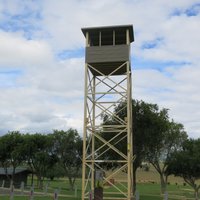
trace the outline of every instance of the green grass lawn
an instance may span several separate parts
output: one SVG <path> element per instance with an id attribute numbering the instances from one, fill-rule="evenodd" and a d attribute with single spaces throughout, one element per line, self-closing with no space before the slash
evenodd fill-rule
<path id="1" fill-rule="evenodd" d="M 44 187 L 48 182 L 48 190 L 46 194 L 45 193 L 45 189 L 41 190 L 40 190 L 36 188 L 33 190 L 35 191 L 34 200 L 51 200 L 53 199 L 54 191 L 56 190 L 60 191 L 59 200 L 80 200 L 81 198 L 81 179 L 76 180 L 77 195 L 75 198 L 75 191 L 71 191 L 67 188 L 69 188 L 68 180 L 66 178 L 62 178 L 57 180 L 49 181 L 46 180 L 44 183 Z M 138 191 L 140 196 L 140 200 L 163 200 L 164 198 L 162 194 L 161 196 L 160 190 L 160 186 L 158 176 L 154 171 L 147 172 L 139 171 L 137 179 L 138 181 L 137 187 L 137 191 Z M 184 200 L 188 199 L 192 200 L 194 196 L 193 191 L 189 186 L 183 184 L 183 182 L 181 179 L 177 179 L 173 177 L 170 180 L 167 190 L 169 195 L 169 200 Z M 14 196 L 14 200 L 26 200 L 30 199 L 29 196 L 30 192 L 30 188 L 27 188 L 27 191 L 23 194 L 25 195 L 18 196 Z M 10 200 L 9 194 L 4 194 L 6 193 L 1 192 L 0 196 L 0 200 Z M 104 188 L 104 192 L 112 192 L 115 190 L 111 187 L 106 187 Z"/>
<path id="2" fill-rule="evenodd" d="M 160 186 L 159 184 L 145 183 L 139 183 L 137 186 L 137 191 L 138 189 L 141 198 L 139 199 L 144 200 L 149 200 L 153 199 L 157 200 L 164 199 L 164 198 L 161 194 L 160 190 Z M 168 190 L 168 196 L 170 200 L 175 200 L 179 199 L 182 200 L 186 198 L 192 198 L 194 197 L 193 192 L 193 190 L 188 186 L 179 185 L 171 184 L 172 185 L 168 185 L 167 192 Z"/>
<path id="3" fill-rule="evenodd" d="M 64 189 L 64 185 L 63 184 L 67 180 L 56 180 L 58 181 L 53 181 L 51 182 L 49 187 L 51 188 L 46 195 L 44 194 L 38 194 L 34 196 L 34 200 L 48 200 L 53 199 L 53 193 L 50 192 L 52 192 L 54 188 L 59 188 L 62 184 L 62 188 L 60 192 L 59 200 L 80 200 L 81 198 L 81 180 L 77 181 L 78 188 L 77 193 L 77 197 L 73 196 L 75 195 L 74 191 L 70 191 L 66 189 Z M 140 200 L 163 200 L 163 196 L 160 193 L 160 186 L 159 184 L 145 183 L 139 183 L 137 186 L 137 191 L 139 192 L 140 196 Z M 172 184 L 168 186 L 169 200 L 180 200 L 188 198 L 193 198 L 193 192 L 190 187 L 181 185 L 179 185 Z M 23 196 L 14 196 L 14 200 L 28 200 L 29 198 L 29 193 L 27 193 Z M 8 200 L 10 199 L 8 194 L 6 195 L 1 195 L 0 198 L 2 200 Z M 111 187 L 110 189 L 106 189 L 103 191 L 107 190 L 112 191 Z M 70 196 L 65 196 L 68 195 Z"/>

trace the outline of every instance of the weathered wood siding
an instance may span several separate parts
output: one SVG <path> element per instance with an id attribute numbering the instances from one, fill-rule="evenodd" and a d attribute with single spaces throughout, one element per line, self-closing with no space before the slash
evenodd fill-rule
<path id="1" fill-rule="evenodd" d="M 129 60 L 130 46 L 131 45 L 117 45 L 113 46 L 94 46 L 86 47 L 86 54 L 85 59 L 86 57 L 86 63 L 97 63 L 114 62 L 120 62 L 127 61 Z"/>

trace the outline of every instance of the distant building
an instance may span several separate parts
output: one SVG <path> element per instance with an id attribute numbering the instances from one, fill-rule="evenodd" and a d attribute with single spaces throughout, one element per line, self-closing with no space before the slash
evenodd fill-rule
<path id="1" fill-rule="evenodd" d="M 28 175 L 32 173 L 31 171 L 26 168 L 17 168 L 15 169 L 14 180 L 14 184 L 15 188 L 19 188 L 22 181 L 25 185 L 27 185 L 27 179 Z M 13 171 L 13 168 L 7 168 L 7 174 L 4 168 L 0 168 L 0 188 L 2 185 L 4 180 L 4 187 L 10 187 L 11 179 Z"/>

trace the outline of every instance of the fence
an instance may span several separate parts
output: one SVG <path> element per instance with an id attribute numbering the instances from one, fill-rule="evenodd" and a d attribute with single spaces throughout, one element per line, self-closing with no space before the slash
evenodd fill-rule
<path id="1" fill-rule="evenodd" d="M 25 185 L 23 181 L 19 184 L 15 184 L 15 187 L 14 185 L 11 181 L 10 186 L 11 187 L 5 187 L 5 181 L 3 180 L 1 184 L 0 182 L 0 196 L 10 197 L 6 199 L 13 200 L 18 196 L 25 197 L 25 199 L 34 200 L 36 196 L 37 197 L 52 197 L 48 199 L 59 200 L 59 197 L 62 196 L 62 200 L 64 198 L 68 198 L 68 199 L 77 197 L 77 187 L 76 185 L 73 191 L 68 190 L 70 189 L 60 187 L 56 188 L 55 186 L 51 186 L 49 182 L 46 183 L 42 189 L 40 189 L 36 187 L 33 185 Z"/>

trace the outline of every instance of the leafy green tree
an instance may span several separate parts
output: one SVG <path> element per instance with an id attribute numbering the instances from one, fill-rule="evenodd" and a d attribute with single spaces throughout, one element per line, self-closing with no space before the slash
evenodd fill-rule
<path id="1" fill-rule="evenodd" d="M 7 143 L 7 139 L 5 137 L 1 136 L 0 139 L 0 163 L 1 167 L 3 167 L 5 171 L 6 175 L 7 173 L 7 168 L 10 166 L 9 153 L 7 150 L 8 146 Z M 7 174 L 7 178 L 10 179 L 10 178 Z"/>
<path id="2" fill-rule="evenodd" d="M 162 125 L 164 129 L 158 129 L 156 133 L 152 132 L 151 135 L 151 140 L 149 137 L 149 144 L 146 148 L 146 158 L 154 167 L 157 171 L 160 177 L 161 188 L 161 192 L 163 193 L 167 190 L 168 174 L 167 176 L 166 171 L 168 164 L 168 160 L 171 156 L 171 154 L 181 148 L 183 143 L 187 138 L 187 136 L 186 132 L 185 132 L 182 124 L 175 123 L 174 121 L 170 121 L 167 118 L 160 122 L 160 125 Z"/>
<path id="3" fill-rule="evenodd" d="M 65 172 L 65 174 L 68 178 L 71 189 L 72 191 L 74 188 L 75 181 L 78 176 L 80 176 L 80 174 L 82 163 L 81 159 L 82 155 L 82 140 L 77 131 L 78 130 L 72 129 L 70 129 L 66 131 L 60 130 L 54 130 L 53 134 L 54 140 L 54 149 L 57 154 L 59 161 L 63 168 Z"/>
<path id="4" fill-rule="evenodd" d="M 194 190 L 195 195 L 195 199 L 197 200 L 199 199 L 199 195 L 200 183 L 199 185 L 198 181 L 200 178 L 200 139 L 191 139 L 184 142 L 182 149 L 173 153 L 170 159 L 168 159 L 168 165 L 166 170 L 166 174 L 169 175 L 173 174 L 173 175 L 182 177 L 186 183 L 188 183 Z"/>
<path id="5" fill-rule="evenodd" d="M 146 154 L 147 155 L 149 151 L 147 149 L 148 147 L 153 145 L 161 139 L 161 135 L 160 132 L 166 129 L 165 121 L 167 118 L 167 110 L 165 109 L 160 110 L 157 104 L 153 104 L 147 103 L 143 101 L 133 101 L 133 151 L 136 158 L 134 162 L 134 179 L 136 175 L 136 171 L 143 161 L 147 160 Z M 153 134 L 156 137 L 152 137 Z"/>
<path id="6" fill-rule="evenodd" d="M 37 177 L 37 184 L 39 188 L 42 188 L 43 186 L 43 182 L 46 172 L 54 166 L 57 161 L 57 157 L 56 156 L 52 150 L 53 146 L 53 142 L 52 137 L 49 136 L 51 135 L 45 135 L 37 133 L 32 135 L 27 134 L 26 137 L 24 147 L 25 145 L 26 153 L 26 159 L 30 168 L 34 172 Z"/>
<path id="7" fill-rule="evenodd" d="M 22 135 L 17 131 L 11 131 L 13 132 L 8 132 L 7 134 L 2 136 L 0 139 L 0 156 L 1 164 L 4 168 L 7 175 L 7 169 L 8 167 L 12 167 L 12 171 L 11 180 L 12 181 L 14 182 L 14 177 L 16 168 L 20 166 L 24 160 L 25 159 L 24 154 L 24 142 L 23 135 Z M 8 178 L 10 177 L 8 176 L 7 176 Z"/>
<path id="8" fill-rule="evenodd" d="M 172 121 L 171 123 L 169 120 L 168 113 L 168 109 L 159 109 L 158 104 L 150 104 L 143 101 L 132 100 L 133 116 L 133 152 L 136 157 L 133 163 L 133 175 L 134 185 L 136 188 L 136 173 L 137 169 L 141 166 L 142 161 L 147 161 L 151 162 L 156 169 L 160 175 L 161 183 L 161 191 L 164 192 L 166 185 L 166 179 L 164 179 L 165 165 L 163 169 L 160 160 L 164 161 L 170 154 L 170 153 L 181 145 L 182 140 L 188 137 L 187 136 L 183 129 L 183 126 Z M 123 119 L 127 116 L 126 102 L 122 102 L 117 106 L 115 107 L 114 114 Z M 103 118 L 104 124 L 116 124 L 115 120 L 111 117 L 104 115 Z M 121 151 L 125 153 L 127 149 L 126 144 L 127 144 L 126 140 L 120 142 L 117 147 Z M 101 132 L 102 136 L 108 140 L 113 137 L 116 133 L 108 134 Z M 114 159 L 117 154 L 111 153 L 108 150 L 105 156 Z M 115 166 L 107 166 L 110 167 L 117 167 Z"/>
<path id="9" fill-rule="evenodd" d="M 135 156 L 135 159 L 133 163 L 133 172 L 134 190 L 136 190 L 136 173 L 137 169 L 141 166 L 142 161 L 144 161 L 146 157 L 146 148 L 149 144 L 150 146 L 151 134 L 154 133 L 160 133 L 156 130 L 158 130 L 158 125 L 160 126 L 159 129 L 161 129 L 162 125 L 161 127 L 160 121 L 161 115 L 158 106 L 155 104 L 150 104 L 146 103 L 143 101 L 138 101 L 134 100 L 132 101 L 133 117 L 133 123 L 132 121 L 133 127 L 133 152 Z M 126 102 L 122 102 L 114 108 L 114 115 L 116 115 L 123 120 L 126 116 L 127 118 L 127 113 Z M 116 147 L 121 151 L 126 154 L 127 149 L 126 145 L 127 145 L 126 137 L 124 140 L 119 143 L 118 143 Z M 112 116 L 103 115 L 103 123 L 108 125 L 109 124 L 114 124 L 116 123 Z M 115 159 L 118 155 L 109 151 L 108 150 L 104 157 L 110 157 L 108 158 L 116 160 Z M 111 138 L 115 136 L 116 133 L 108 134 L 107 134 L 103 132 L 101 134 L 107 141 Z M 162 114 L 163 119 L 165 117 L 164 113 L 166 113 L 166 110 L 163 110 L 163 116 Z M 109 167 L 118 167 L 116 166 L 106 166 Z"/>
<path id="10" fill-rule="evenodd" d="M 47 170 L 45 173 L 45 177 L 49 178 L 50 180 L 54 180 L 54 178 L 58 178 L 63 177 L 65 176 L 65 172 L 63 168 L 59 162 L 58 161 L 55 165 L 48 169 Z"/>

